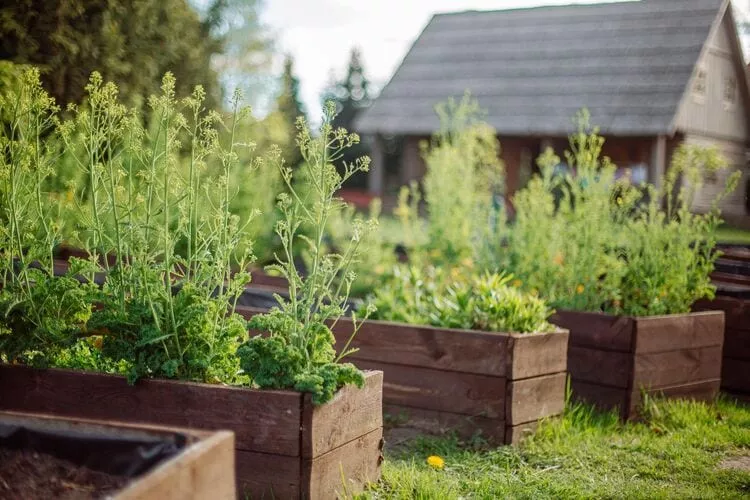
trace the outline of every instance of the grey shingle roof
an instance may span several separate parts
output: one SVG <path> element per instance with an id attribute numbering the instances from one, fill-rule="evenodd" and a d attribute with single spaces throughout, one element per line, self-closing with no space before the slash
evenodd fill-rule
<path id="1" fill-rule="evenodd" d="M 357 130 L 363 133 L 429 134 L 437 129 L 438 121 L 433 109 L 435 104 L 451 96 L 459 97 L 468 89 L 488 113 L 487 119 L 503 135 L 547 134 L 566 135 L 572 128 L 571 117 L 584 106 L 591 111 L 593 121 L 606 133 L 622 135 L 648 135 L 668 132 L 678 106 L 723 0 L 644 0 L 611 4 L 577 5 L 483 12 L 474 11 L 435 15 L 414 44 L 393 77 L 373 105 L 358 119 Z"/>

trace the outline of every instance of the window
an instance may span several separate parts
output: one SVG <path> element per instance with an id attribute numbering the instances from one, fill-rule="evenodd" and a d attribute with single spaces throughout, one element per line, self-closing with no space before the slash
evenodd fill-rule
<path id="1" fill-rule="evenodd" d="M 725 109 L 732 107 L 736 103 L 737 95 L 737 79 L 733 76 L 729 76 L 724 78 L 723 99 Z"/>
<path id="2" fill-rule="evenodd" d="M 707 93 L 707 71 L 703 68 L 698 68 L 695 75 L 694 80 L 692 91 L 693 97 L 696 102 L 701 103 L 705 102 L 705 98 Z"/>

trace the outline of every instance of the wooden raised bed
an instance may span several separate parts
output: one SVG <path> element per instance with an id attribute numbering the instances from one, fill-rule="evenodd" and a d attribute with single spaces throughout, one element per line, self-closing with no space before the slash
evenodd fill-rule
<path id="1" fill-rule="evenodd" d="M 722 296 L 720 287 L 719 294 L 715 299 L 700 301 L 694 305 L 694 310 L 723 310 L 726 316 L 725 335 L 722 364 L 721 379 L 721 390 L 735 397 L 750 402 L 750 286 L 744 298 L 740 296 L 736 297 Z"/>
<path id="2" fill-rule="evenodd" d="M 137 426 L 111 422 L 72 420 L 54 416 L 0 411 L 0 425 L 9 428 L 22 428 L 25 436 L 20 436 L 22 443 L 16 443 L 17 449 L 41 453 L 64 460 L 76 466 L 81 466 L 117 477 L 126 485 L 111 497 L 117 500 L 155 500 L 200 499 L 231 500 L 236 497 L 234 474 L 234 436 L 228 431 L 208 432 L 163 427 Z M 4 494 L 0 486 L 0 498 Z"/>
<path id="3" fill-rule="evenodd" d="M 361 390 L 348 386 L 339 391 L 333 400 L 323 406 L 313 406 L 309 395 L 288 391 L 260 390 L 165 380 L 143 380 L 130 387 L 123 377 L 103 374 L 53 369 L 43 370 L 22 366 L 0 365 L 0 410 L 49 413 L 68 417 L 112 420 L 213 430 L 225 429 L 235 432 L 235 462 L 238 491 L 253 498 L 332 498 L 345 489 L 350 493 L 361 491 L 365 484 L 379 479 L 382 447 L 382 373 L 370 372 L 366 374 L 366 386 Z"/>
<path id="4" fill-rule="evenodd" d="M 384 374 L 383 391 L 384 410 L 395 423 L 405 420 L 406 426 L 433 433 L 455 430 L 460 436 L 469 437 L 480 430 L 482 437 L 495 444 L 518 442 L 526 432 L 534 430 L 540 419 L 560 414 L 564 410 L 566 377 L 568 333 L 563 331 L 540 334 L 514 334 L 456 330 L 367 320 L 363 323 L 351 346 L 360 350 L 346 359 L 361 368 L 382 370 Z M 341 319 L 335 329 L 338 350 L 348 341 L 352 326 L 350 321 Z"/>
<path id="5" fill-rule="evenodd" d="M 615 316 L 606 314 L 566 311 L 559 311 L 550 319 L 554 324 L 570 330 L 568 363 L 573 394 L 577 399 L 594 404 L 603 409 L 619 409 L 621 418 L 625 420 L 636 417 L 642 400 L 643 391 L 664 396 L 710 400 L 716 396 L 719 390 L 724 332 L 724 312 L 717 311 L 665 316 L 641 317 Z"/>

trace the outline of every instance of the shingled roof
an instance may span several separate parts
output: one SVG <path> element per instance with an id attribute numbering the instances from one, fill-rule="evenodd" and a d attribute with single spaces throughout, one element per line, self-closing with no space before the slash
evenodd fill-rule
<path id="1" fill-rule="evenodd" d="M 473 11 L 435 15 L 413 45 L 395 74 L 372 106 L 358 119 L 357 130 L 362 133 L 429 134 L 439 128 L 433 105 L 451 96 L 459 97 L 468 89 L 488 113 L 487 120 L 503 135 L 565 135 L 571 131 L 571 117 L 584 106 L 591 111 L 593 123 L 599 125 L 604 133 L 619 135 L 647 135 L 669 133 L 678 107 L 712 26 L 724 4 L 724 0 L 642 0 L 636 2 L 548 7 L 493 11 Z"/>

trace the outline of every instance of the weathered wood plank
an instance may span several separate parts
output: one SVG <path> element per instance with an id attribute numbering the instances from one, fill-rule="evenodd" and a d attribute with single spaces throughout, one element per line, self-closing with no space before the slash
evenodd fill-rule
<path id="1" fill-rule="evenodd" d="M 314 499 L 351 498 L 353 493 L 361 492 L 367 484 L 377 482 L 380 477 L 380 472 L 382 461 L 383 432 L 381 427 L 358 438 L 315 458 L 305 458 L 302 462 L 303 491 L 302 498 Z"/>
<path id="2" fill-rule="evenodd" d="M 382 372 L 376 372 L 366 372 L 365 386 L 361 389 L 351 386 L 341 388 L 331 401 L 324 405 L 313 405 L 310 395 L 305 395 L 302 419 L 302 457 L 313 458 L 328 452 L 383 426 L 382 411 L 382 396 L 383 376 Z"/>
<path id="3" fill-rule="evenodd" d="M 722 361 L 722 345 L 710 347 L 683 349 L 666 352 L 644 353 L 636 354 L 633 375 L 633 388 L 652 388 L 657 389 L 662 387 L 720 378 Z"/>
<path id="4" fill-rule="evenodd" d="M 568 366 L 567 355 L 567 348 L 570 334 L 566 331 L 552 333 L 532 334 L 511 334 L 508 348 L 510 357 L 507 378 L 515 380 L 540 376 L 566 371 Z"/>
<path id="5" fill-rule="evenodd" d="M 143 380 L 132 386 L 127 384 L 124 377 L 95 373 L 53 369 L 40 370 L 22 366 L 0 365 L 0 409 L 48 413 L 72 417 L 106 419 L 213 430 L 231 430 L 235 432 L 236 446 L 240 449 L 294 456 L 300 455 L 299 429 L 301 421 L 302 394 L 284 391 L 260 391 L 248 389 L 168 380 Z"/>
<path id="6" fill-rule="evenodd" d="M 725 358 L 723 368 L 721 373 L 722 383 L 722 388 L 733 392 L 750 393 L 750 360 L 744 360 L 729 358 Z"/>
<path id="7" fill-rule="evenodd" d="M 693 310 L 698 311 L 725 311 L 725 324 L 727 329 L 744 330 L 750 331 L 750 300 L 728 297 L 720 295 L 711 300 L 700 300 L 693 305 Z"/>
<path id="8" fill-rule="evenodd" d="M 477 435 L 493 444 L 505 444 L 505 421 L 501 419 L 494 419 L 478 416 L 470 416 L 457 413 L 436 411 L 399 405 L 387 404 L 383 408 L 387 425 L 398 428 L 403 427 L 434 435 L 443 435 L 455 432 L 457 436 L 467 439 Z"/>
<path id="9" fill-rule="evenodd" d="M 630 386 L 633 361 L 633 355 L 629 353 L 601 350 L 593 348 L 570 345 L 568 352 L 568 360 L 569 372 L 573 378 L 579 381 L 592 383 L 626 389 Z"/>
<path id="10" fill-rule="evenodd" d="M 725 334 L 725 340 L 724 349 L 725 357 L 729 357 L 737 359 L 743 359 L 750 360 L 750 330 L 743 330 L 727 328 Z"/>
<path id="11" fill-rule="evenodd" d="M 514 445 L 521 443 L 525 439 L 535 433 L 539 426 L 540 421 L 534 421 L 506 427 L 505 444 Z"/>
<path id="12" fill-rule="evenodd" d="M 196 500 L 210 498 L 217 500 L 232 500 L 236 498 L 236 490 L 228 470 L 234 469 L 234 443 L 233 434 L 229 432 L 221 432 L 191 446 L 177 457 L 158 467 L 142 479 L 132 482 L 130 486 L 114 497 L 115 500 L 175 500 L 192 499 Z"/>
<path id="13" fill-rule="evenodd" d="M 700 401 L 712 401 L 718 395 L 720 383 L 720 379 L 700 381 L 648 390 L 646 392 L 652 396 Z M 637 410 L 642 402 L 642 391 L 636 389 L 631 393 L 630 409 L 632 418 L 637 415 Z"/>
<path id="14" fill-rule="evenodd" d="M 505 420 L 508 427 L 537 420 L 562 413 L 565 405 L 565 390 L 567 374 L 563 372 L 556 374 L 515 381 L 509 381 L 506 390 L 506 409 Z"/>
<path id="15" fill-rule="evenodd" d="M 235 450 L 235 464 L 238 498 L 266 498 L 297 499 L 301 498 L 301 457 L 294 457 L 240 450 Z"/>
<path id="16" fill-rule="evenodd" d="M 574 400 L 592 405 L 601 410 L 608 411 L 618 409 L 621 418 L 627 418 L 627 412 L 629 405 L 628 390 L 623 388 L 613 387 L 577 380 L 574 377 L 571 381 L 571 387 Z"/>
<path id="17" fill-rule="evenodd" d="M 406 366 L 361 360 L 353 356 L 350 360 L 361 369 L 382 370 L 384 375 L 383 388 L 383 403 L 393 404 L 465 414 L 471 416 L 484 416 L 490 418 L 503 418 L 505 410 L 505 378 L 445 371 L 420 367 Z"/>
<path id="18" fill-rule="evenodd" d="M 604 350 L 631 352 L 634 346 L 634 322 L 632 318 L 623 316 L 615 316 L 604 314 L 562 310 L 557 312 L 550 318 L 550 322 L 560 327 L 570 331 L 570 344 L 583 347 L 592 347 Z"/>
<path id="19" fill-rule="evenodd" d="M 724 311 L 708 311 L 679 315 L 644 317 L 635 319 L 635 328 L 636 334 L 635 349 L 637 353 L 649 353 L 722 345 L 724 336 Z"/>
<path id="20" fill-rule="evenodd" d="M 364 322 L 350 346 L 360 350 L 356 354 L 357 359 L 403 365 L 428 367 L 436 369 L 504 377 L 508 369 L 508 350 L 509 336 L 477 331 L 443 329 L 432 327 L 369 320 Z M 339 351 L 351 337 L 352 325 L 350 320 L 342 318 L 334 329 Z"/>

